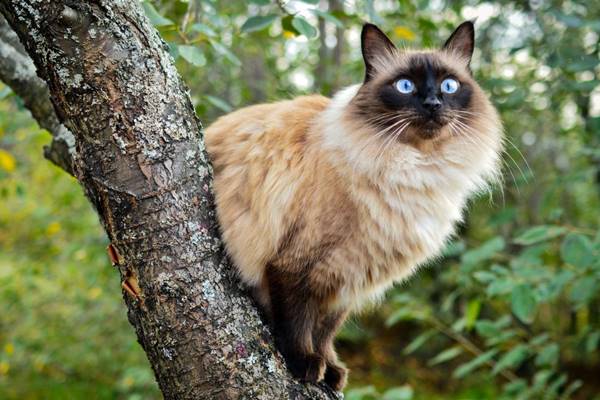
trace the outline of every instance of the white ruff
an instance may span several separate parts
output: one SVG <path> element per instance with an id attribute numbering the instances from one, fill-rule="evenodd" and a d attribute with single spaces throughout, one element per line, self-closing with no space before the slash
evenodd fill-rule
<path id="1" fill-rule="evenodd" d="M 411 275 L 418 266 L 438 255 L 460 220 L 469 196 L 487 187 L 487 182 L 497 176 L 502 138 L 500 123 L 486 127 L 487 131 L 476 132 L 478 136 L 477 140 L 469 140 L 470 132 L 461 137 L 451 138 L 437 150 L 425 153 L 410 145 L 396 142 L 385 145 L 386 157 L 378 157 L 386 136 L 377 140 L 372 139 L 376 132 L 352 123 L 346 114 L 348 105 L 361 86 L 355 85 L 342 90 L 333 99 L 329 107 L 323 113 L 318 123 L 321 129 L 323 145 L 331 156 L 331 161 L 348 179 L 348 190 L 352 198 L 364 215 L 359 218 L 359 229 L 364 238 L 363 254 L 367 254 L 362 265 L 354 266 L 356 276 L 362 276 L 359 269 L 371 268 L 370 272 L 375 278 L 371 285 L 367 285 L 366 278 L 353 280 L 343 289 L 339 305 L 355 306 L 367 298 L 377 297 L 394 281 L 400 281 Z M 385 261 L 376 255 L 382 252 L 392 254 L 395 250 L 404 256 L 393 266 L 379 264 Z M 368 181 L 378 190 L 365 190 L 364 181 Z"/>

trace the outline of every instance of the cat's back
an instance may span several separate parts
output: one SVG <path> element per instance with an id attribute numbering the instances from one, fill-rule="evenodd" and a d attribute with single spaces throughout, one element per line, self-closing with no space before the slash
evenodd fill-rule
<path id="1" fill-rule="evenodd" d="M 278 102 L 254 105 L 242 108 L 219 118 L 206 129 L 205 140 L 216 174 L 231 161 L 240 160 L 239 156 L 244 160 L 259 155 L 251 151 L 261 151 L 280 149 L 287 149 L 287 154 L 301 149 L 300 147 L 306 144 L 306 135 L 317 114 L 323 111 L 331 101 L 327 98 L 319 95 L 311 95 Z"/>

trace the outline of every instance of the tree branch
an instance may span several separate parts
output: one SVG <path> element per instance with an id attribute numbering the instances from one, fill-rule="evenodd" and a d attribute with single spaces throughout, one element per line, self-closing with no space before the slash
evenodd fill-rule
<path id="1" fill-rule="evenodd" d="M 77 155 L 73 161 L 73 171 L 96 209 L 110 239 L 109 253 L 120 271 L 129 318 L 149 359 L 165 399 L 330 399 L 339 397 L 324 386 L 304 385 L 291 378 L 254 306 L 240 288 L 222 248 L 211 194 L 212 172 L 204 147 L 201 132 L 185 87 L 177 74 L 165 44 L 143 14 L 137 0 L 97 0 L 82 2 L 71 0 L 0 0 L 0 11 L 18 34 L 42 78 L 47 82 L 57 116 L 75 136 Z"/>
<path id="2" fill-rule="evenodd" d="M 32 61 L 21 44 L 16 34 L 10 27 L 5 19 L 0 14 L 0 79 L 12 89 L 22 100 L 40 126 L 50 132 L 53 137 L 52 143 L 44 148 L 44 154 L 46 158 L 72 175 L 73 171 L 72 167 L 75 154 L 75 140 L 71 132 L 62 125 L 57 118 L 50 100 L 47 86 L 44 81 L 38 78 Z"/>

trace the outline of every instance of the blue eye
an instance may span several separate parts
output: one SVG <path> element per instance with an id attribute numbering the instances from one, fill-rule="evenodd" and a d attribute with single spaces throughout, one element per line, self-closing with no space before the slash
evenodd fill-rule
<path id="1" fill-rule="evenodd" d="M 405 94 L 409 94 L 413 92 L 415 88 L 415 86 L 413 82 L 407 79 L 399 79 L 395 84 L 396 89 L 401 93 Z"/>
<path id="2" fill-rule="evenodd" d="M 443 93 L 452 94 L 457 92 L 459 87 L 459 82 L 454 79 L 450 78 L 446 78 L 441 84 L 441 90 Z"/>

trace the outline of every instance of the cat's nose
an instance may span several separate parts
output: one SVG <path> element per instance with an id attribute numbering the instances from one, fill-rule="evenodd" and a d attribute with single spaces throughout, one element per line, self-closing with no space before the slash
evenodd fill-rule
<path id="1" fill-rule="evenodd" d="M 425 109 L 432 113 L 435 112 L 440 109 L 442 104 L 440 100 L 437 96 L 433 95 L 428 95 L 423 102 L 423 105 Z"/>

